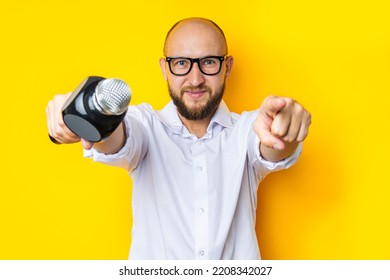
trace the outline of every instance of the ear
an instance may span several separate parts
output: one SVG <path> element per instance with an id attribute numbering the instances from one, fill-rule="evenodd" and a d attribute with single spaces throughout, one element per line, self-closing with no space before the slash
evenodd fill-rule
<path id="1" fill-rule="evenodd" d="M 230 74 L 233 66 L 234 60 L 235 59 L 231 56 L 228 56 L 226 59 L 226 76 L 227 78 Z"/>
<path id="2" fill-rule="evenodd" d="M 160 57 L 159 62 L 160 66 L 164 79 L 167 80 L 166 69 L 166 63 L 165 59 L 161 58 Z"/>

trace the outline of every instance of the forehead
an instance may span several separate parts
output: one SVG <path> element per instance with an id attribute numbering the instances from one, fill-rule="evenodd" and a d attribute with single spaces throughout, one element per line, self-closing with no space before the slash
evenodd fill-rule
<path id="1" fill-rule="evenodd" d="M 165 49 L 165 56 L 174 56 L 199 57 L 210 55 L 226 55 L 226 46 L 224 38 L 220 31 L 214 26 L 207 22 L 201 21 L 193 20 L 181 23 L 172 30 L 167 39 Z"/>

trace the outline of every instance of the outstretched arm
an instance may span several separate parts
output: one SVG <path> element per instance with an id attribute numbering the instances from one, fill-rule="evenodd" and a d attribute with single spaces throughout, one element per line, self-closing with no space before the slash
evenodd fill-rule
<path id="1" fill-rule="evenodd" d="M 295 150 L 300 142 L 303 142 L 307 135 L 309 127 L 311 123 L 311 114 L 298 103 L 292 99 L 287 97 L 280 97 L 270 96 L 265 99 L 260 107 L 258 116 L 254 124 L 254 130 L 260 140 L 260 152 L 263 158 L 270 161 L 276 162 L 284 159 L 290 156 Z"/>

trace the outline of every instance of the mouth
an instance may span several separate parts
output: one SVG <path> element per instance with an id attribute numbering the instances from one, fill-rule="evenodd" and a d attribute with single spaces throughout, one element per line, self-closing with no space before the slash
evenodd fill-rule
<path id="1" fill-rule="evenodd" d="M 207 91 L 187 91 L 184 93 L 190 96 L 190 97 L 194 99 L 198 99 L 202 97 L 206 92 Z"/>
<path id="2" fill-rule="evenodd" d="M 203 97 L 208 91 L 209 90 L 205 89 L 198 88 L 196 89 L 185 89 L 183 93 L 188 96 L 192 98 L 193 99 L 199 99 Z"/>

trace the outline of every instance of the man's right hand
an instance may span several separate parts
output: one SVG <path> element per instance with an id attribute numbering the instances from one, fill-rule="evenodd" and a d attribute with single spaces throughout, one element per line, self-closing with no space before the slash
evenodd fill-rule
<path id="1" fill-rule="evenodd" d="M 83 148 L 88 150 L 91 149 L 94 143 L 86 140 L 82 139 L 72 132 L 66 125 L 63 120 L 62 113 L 62 109 L 65 102 L 70 97 L 71 93 L 67 93 L 69 94 L 55 95 L 52 100 L 50 100 L 46 108 L 46 112 L 48 132 L 51 137 L 55 139 L 58 143 L 65 144 L 80 142 L 81 141 Z"/>

